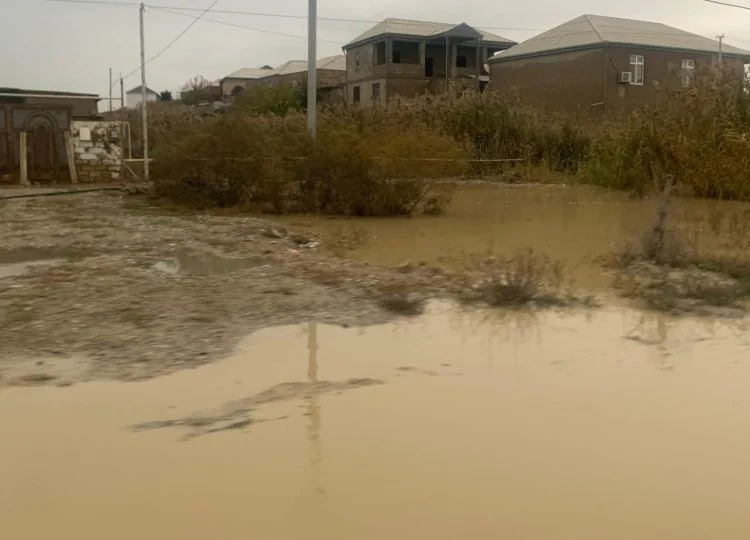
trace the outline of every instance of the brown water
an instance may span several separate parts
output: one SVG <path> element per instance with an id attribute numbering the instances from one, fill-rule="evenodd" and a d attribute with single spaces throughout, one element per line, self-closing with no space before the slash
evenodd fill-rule
<path id="1" fill-rule="evenodd" d="M 544 313 L 461 312 L 437 305 L 424 317 L 381 327 L 344 329 L 311 324 L 265 330 L 249 337 L 227 361 L 137 384 L 94 383 L 65 388 L 22 388 L 0 390 L 0 537 L 16 540 L 166 539 L 453 539 L 458 538 L 658 540 L 747 539 L 750 535 L 750 516 L 747 512 L 750 398 L 750 341 L 743 323 L 667 317 L 614 309 L 588 312 Z"/>
<path id="2" fill-rule="evenodd" d="M 417 216 L 413 218 L 334 219 L 303 217 L 282 218 L 285 223 L 306 227 L 326 235 L 328 244 L 336 244 L 349 256 L 379 264 L 398 265 L 407 261 L 437 264 L 463 253 L 477 253 L 492 250 L 496 253 L 508 255 L 519 249 L 532 248 L 566 264 L 570 276 L 574 277 L 578 285 L 601 290 L 611 284 L 611 276 L 601 268 L 599 258 L 622 248 L 625 244 L 636 240 L 654 225 L 659 201 L 634 199 L 622 192 L 614 192 L 586 186 L 466 184 L 457 189 L 445 217 Z M 750 209 L 750 205 L 685 199 L 672 201 L 670 226 L 677 220 L 703 219 L 718 208 L 724 210 Z"/>

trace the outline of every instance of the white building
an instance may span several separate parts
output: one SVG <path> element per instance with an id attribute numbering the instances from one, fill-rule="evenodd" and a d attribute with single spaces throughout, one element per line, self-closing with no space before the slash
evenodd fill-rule
<path id="1" fill-rule="evenodd" d="M 131 109 L 135 109 L 141 104 L 143 99 L 142 92 L 142 86 L 140 85 L 126 92 L 126 104 L 127 108 Z M 158 100 L 159 94 L 151 89 L 147 88 L 147 101 L 151 102 Z"/>

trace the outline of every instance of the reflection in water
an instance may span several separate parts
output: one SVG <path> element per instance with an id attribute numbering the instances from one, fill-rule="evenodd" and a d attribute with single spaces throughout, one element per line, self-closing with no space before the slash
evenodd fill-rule
<path id="1" fill-rule="evenodd" d="M 313 477 L 314 487 L 315 492 L 324 495 L 325 491 L 321 484 L 319 468 L 322 460 L 322 456 L 320 439 L 321 417 L 321 408 L 317 394 L 312 394 L 306 398 L 306 405 L 308 420 L 309 422 L 307 427 L 308 437 L 312 447 L 311 452 L 310 464 Z M 318 382 L 318 360 L 317 356 L 318 348 L 318 338 L 317 336 L 318 326 L 317 322 L 310 322 L 308 329 L 308 366 L 307 373 L 308 381 L 313 384 Z"/>
<path id="2" fill-rule="evenodd" d="M 115 522 L 111 540 L 271 538 L 281 540 L 483 539 L 744 540 L 750 537 L 750 517 L 747 512 L 750 392 L 750 338 L 730 321 L 667 317 L 625 310 L 518 312 L 452 312 L 437 305 L 423 317 L 359 331 L 309 323 L 303 336 L 297 327 L 270 328 L 250 336 L 228 360 L 145 382 L 83 384 L 64 390 L 54 388 L 14 389 L 0 392 L 0 413 L 0 539 L 24 540 L 97 538 Z M 174 432 L 134 433 L 122 427 L 167 415 L 173 419 L 150 426 L 213 434 L 179 444 Z M 664 374 L 652 359 L 668 352 L 677 368 Z M 322 438 L 322 407 L 326 404 L 326 439 Z M 270 417 L 284 420 L 254 424 Z"/>

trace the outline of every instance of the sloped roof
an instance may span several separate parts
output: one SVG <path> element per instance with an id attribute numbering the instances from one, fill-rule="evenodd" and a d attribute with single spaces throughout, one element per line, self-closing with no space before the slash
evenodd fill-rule
<path id="1" fill-rule="evenodd" d="M 512 58 L 540 55 L 548 53 L 593 46 L 603 44 L 619 44 L 636 45 L 666 49 L 673 49 L 717 53 L 719 45 L 718 41 L 659 23 L 586 14 L 574 19 L 499 53 L 492 57 L 490 61 L 501 61 Z M 724 55 L 750 57 L 750 52 L 724 44 L 723 51 Z"/>
<path id="2" fill-rule="evenodd" d="M 61 97 L 78 98 L 76 97 L 85 98 L 99 98 L 99 94 L 82 93 L 61 91 L 36 90 L 0 87 L 0 95 L 4 94 L 11 95 L 33 95 L 38 96 Z"/>
<path id="3" fill-rule="evenodd" d="M 130 94 L 138 92 L 142 92 L 142 85 L 139 85 L 127 91 L 126 94 Z M 158 92 L 155 91 L 147 87 L 146 86 L 147 93 L 152 94 L 158 95 Z"/>
<path id="4" fill-rule="evenodd" d="M 360 44 L 387 34 L 423 38 L 435 38 L 447 34 L 454 34 L 475 39 L 480 38 L 486 42 L 502 43 L 511 45 L 516 43 L 506 38 L 470 26 L 464 23 L 440 23 L 388 18 L 368 30 L 343 47 L 347 49 Z"/>
<path id="5" fill-rule="evenodd" d="M 277 67 L 273 71 L 269 72 L 267 76 L 278 75 L 283 75 L 296 73 L 307 72 L 307 61 L 301 60 L 291 60 Z M 346 71 L 346 60 L 344 55 L 337 55 L 318 59 L 316 65 L 316 69 L 321 70 L 321 69 L 341 71 Z"/>
<path id="6" fill-rule="evenodd" d="M 230 74 L 225 77 L 225 79 L 257 79 L 268 76 L 273 70 L 269 66 L 265 66 L 261 68 L 244 68 Z"/>

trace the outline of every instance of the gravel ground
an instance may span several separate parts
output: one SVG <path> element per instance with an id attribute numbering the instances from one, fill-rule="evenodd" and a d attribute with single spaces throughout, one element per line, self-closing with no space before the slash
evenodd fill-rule
<path id="1" fill-rule="evenodd" d="M 90 380 L 138 380 L 204 364 L 226 355 L 242 337 L 262 327 L 314 321 L 338 325 L 366 325 L 386 322 L 398 316 L 384 306 L 399 304 L 383 300 L 407 294 L 420 299 L 448 295 L 456 287 L 441 271 L 422 266 L 387 269 L 329 256 L 320 241 L 264 220 L 240 216 L 182 214 L 151 206 L 145 197 L 116 193 L 95 193 L 0 202 L 0 386 L 27 384 L 68 384 Z"/>

